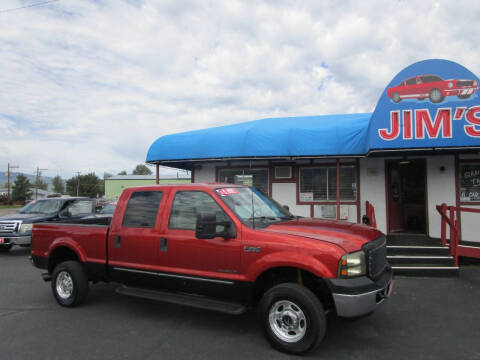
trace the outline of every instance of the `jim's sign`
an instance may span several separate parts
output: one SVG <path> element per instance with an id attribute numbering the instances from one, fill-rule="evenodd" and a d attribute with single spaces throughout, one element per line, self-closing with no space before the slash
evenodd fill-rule
<path id="1" fill-rule="evenodd" d="M 464 67 L 454 62 L 443 60 L 426 60 L 414 64 L 401 71 L 391 82 L 382 95 L 372 116 L 369 131 L 369 149 L 389 149 L 439 147 L 461 147 L 480 146 L 480 99 L 478 95 L 479 80 L 474 74 Z"/>
<path id="2" fill-rule="evenodd" d="M 464 124 L 462 128 L 464 134 L 471 137 L 480 138 L 480 106 L 474 106 L 469 108 L 463 107 L 449 108 L 438 108 L 433 115 L 429 109 L 404 110 L 390 111 L 389 127 L 378 129 L 378 135 L 382 140 L 389 141 L 399 138 L 403 140 L 438 139 L 446 139 L 453 138 L 453 121 L 460 121 Z"/>

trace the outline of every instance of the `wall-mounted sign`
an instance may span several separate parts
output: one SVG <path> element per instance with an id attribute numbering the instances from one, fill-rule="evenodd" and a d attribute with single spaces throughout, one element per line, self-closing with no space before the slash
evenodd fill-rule
<path id="1" fill-rule="evenodd" d="M 314 196 L 313 192 L 300 192 L 299 197 L 300 202 L 313 202 L 314 200 Z"/>
<path id="2" fill-rule="evenodd" d="M 382 95 L 372 116 L 369 131 L 369 142 L 370 150 L 376 149 L 446 147 L 480 146 L 480 99 L 478 94 L 479 84 L 479 79 L 465 67 L 451 61 L 435 59 L 422 61 L 414 64 L 401 71 L 389 84 Z"/>
<path id="3" fill-rule="evenodd" d="M 460 164 L 460 200 L 465 202 L 476 201 L 480 201 L 480 164 Z"/>

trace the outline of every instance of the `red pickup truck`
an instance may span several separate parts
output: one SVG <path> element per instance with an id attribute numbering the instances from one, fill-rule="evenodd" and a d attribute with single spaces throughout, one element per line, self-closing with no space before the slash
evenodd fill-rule
<path id="1" fill-rule="evenodd" d="M 86 299 L 90 281 L 112 281 L 120 283 L 117 293 L 236 314 L 242 313 L 251 307 L 257 306 L 267 339 L 279 350 L 292 353 L 303 353 L 317 346 L 324 336 L 326 325 L 326 313 L 330 311 L 342 317 L 355 317 L 370 313 L 390 295 L 392 287 L 392 271 L 386 259 L 386 243 L 384 235 L 376 229 L 346 222 L 295 217 L 275 201 L 254 188 L 228 184 L 190 184 L 184 185 L 138 187 L 125 189 L 111 218 L 86 219 L 71 223 L 43 223 L 33 225 L 32 261 L 35 266 L 48 271 L 42 275 L 45 281 L 50 281 L 54 297 L 63 306 L 77 306 Z"/>

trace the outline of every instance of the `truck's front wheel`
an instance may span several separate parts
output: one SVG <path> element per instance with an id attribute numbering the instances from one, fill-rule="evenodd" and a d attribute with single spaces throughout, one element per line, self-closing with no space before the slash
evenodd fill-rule
<path id="1" fill-rule="evenodd" d="M 79 305 L 85 301 L 88 294 L 89 285 L 87 276 L 83 267 L 78 261 L 66 261 L 57 265 L 53 271 L 51 284 L 53 293 L 55 298 L 60 305 L 68 307 L 71 307 Z"/>
<path id="2" fill-rule="evenodd" d="M 284 283 L 273 287 L 266 292 L 261 300 L 259 309 L 266 336 L 272 345 L 280 351 L 297 354 L 305 353 L 318 345 L 324 337 L 326 326 L 326 322 L 325 313 L 322 305 L 318 299 L 310 290 L 305 287 L 295 283 Z"/>

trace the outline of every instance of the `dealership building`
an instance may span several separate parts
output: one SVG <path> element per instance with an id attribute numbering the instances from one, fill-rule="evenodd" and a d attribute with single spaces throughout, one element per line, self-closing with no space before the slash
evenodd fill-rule
<path id="1" fill-rule="evenodd" d="M 373 113 L 273 118 L 162 136 L 151 145 L 147 157 L 147 163 L 191 170 L 193 182 L 220 182 L 253 185 L 288 207 L 294 215 L 361 223 L 367 213 L 371 218 L 374 213 L 377 227 L 387 234 L 402 233 L 424 234 L 428 237 L 441 238 L 442 226 L 437 204 L 480 209 L 480 99 L 478 95 L 478 78 L 466 68 L 454 62 L 436 59 L 418 62 L 402 70 L 391 82 L 382 94 Z M 480 244 L 479 228 L 480 214 L 471 212 L 456 212 L 462 241 Z"/>

